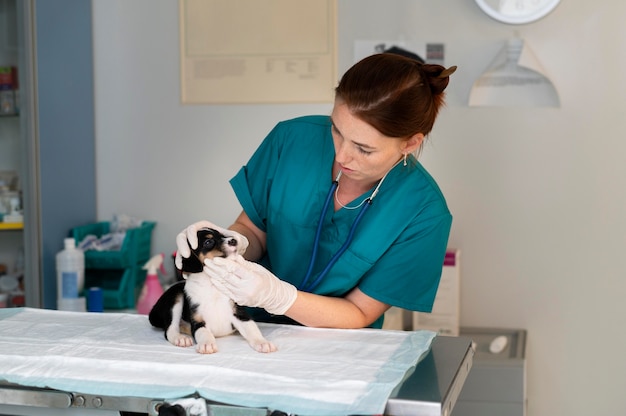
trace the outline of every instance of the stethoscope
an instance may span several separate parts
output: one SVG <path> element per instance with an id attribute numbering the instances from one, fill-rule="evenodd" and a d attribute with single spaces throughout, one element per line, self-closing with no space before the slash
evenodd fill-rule
<path id="1" fill-rule="evenodd" d="M 337 261 L 342 254 L 347 250 L 353 239 L 354 233 L 358 225 L 361 221 L 365 213 L 371 205 L 387 175 L 400 161 L 393 165 L 380 181 L 370 196 L 362 203 L 357 216 L 353 222 L 345 242 L 343 244 L 330 260 L 322 271 L 313 282 L 309 282 L 317 256 L 323 221 L 326 216 L 330 202 L 339 185 L 339 180 L 342 175 L 341 169 L 336 177 L 332 182 L 323 207 L 318 224 L 314 241 L 313 250 L 307 272 L 305 278 L 299 286 L 299 289 L 306 292 L 311 292 L 315 289 Z"/>

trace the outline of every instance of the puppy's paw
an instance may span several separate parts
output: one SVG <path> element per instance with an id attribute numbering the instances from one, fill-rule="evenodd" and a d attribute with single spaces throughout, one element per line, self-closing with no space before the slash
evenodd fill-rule
<path id="1" fill-rule="evenodd" d="M 189 347 L 193 345 L 193 338 L 187 335 L 181 334 L 176 335 L 178 336 L 174 336 L 170 338 L 167 339 L 174 345 L 180 347 Z"/>
<path id="2" fill-rule="evenodd" d="M 203 343 L 199 343 L 196 349 L 198 353 L 205 354 L 212 354 L 217 352 L 218 350 L 216 342 L 207 342 Z"/>
<path id="3" fill-rule="evenodd" d="M 277 347 L 271 342 L 264 339 L 259 339 L 261 340 L 255 340 L 250 342 L 251 347 L 258 352 L 265 353 L 269 353 L 277 351 Z"/>
<path id="4" fill-rule="evenodd" d="M 195 338 L 197 343 L 196 349 L 198 353 L 205 354 L 212 354 L 218 351 L 216 339 L 212 333 L 206 327 L 202 327 L 197 330 L 195 334 Z"/>

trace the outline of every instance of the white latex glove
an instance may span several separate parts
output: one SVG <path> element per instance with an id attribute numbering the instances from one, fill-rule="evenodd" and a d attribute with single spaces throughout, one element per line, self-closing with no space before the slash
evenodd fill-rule
<path id="1" fill-rule="evenodd" d="M 197 234 L 198 230 L 205 228 L 210 228 L 215 230 L 227 237 L 234 237 L 237 241 L 237 253 L 241 255 L 246 251 L 249 243 L 246 237 L 235 231 L 223 228 L 208 221 L 199 221 L 189 226 L 178 234 L 176 238 L 177 250 L 175 260 L 175 264 L 178 269 L 182 269 L 182 258 L 188 258 L 191 254 L 191 249 L 195 249 L 198 245 Z"/>
<path id="2" fill-rule="evenodd" d="M 267 312 L 277 315 L 283 315 L 292 305 L 296 301 L 297 291 L 296 287 L 287 282 L 283 281 L 259 264 L 245 260 L 241 255 L 225 258 L 216 258 L 205 261 L 204 271 L 211 277 L 214 284 L 218 289 L 239 305 L 264 308 Z"/>

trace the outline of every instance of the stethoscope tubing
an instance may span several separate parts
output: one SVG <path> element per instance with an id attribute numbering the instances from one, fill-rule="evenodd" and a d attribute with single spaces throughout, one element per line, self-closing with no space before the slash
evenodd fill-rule
<path id="1" fill-rule="evenodd" d="M 322 271 L 313 282 L 309 283 L 317 256 L 323 222 L 327 213 L 328 207 L 339 184 L 339 180 L 342 175 L 341 169 L 333 182 L 332 182 L 321 213 L 316 232 L 312 254 L 306 275 L 299 287 L 300 291 L 311 292 L 315 289 L 352 242 L 355 231 L 362 218 L 374 199 L 387 175 L 401 161 L 397 161 L 378 183 L 371 196 L 366 199 L 352 225 L 345 242 L 334 255 Z"/>
<path id="2" fill-rule="evenodd" d="M 361 208 L 351 227 L 347 238 L 344 243 L 327 264 L 324 269 L 312 283 L 304 287 L 303 290 L 310 293 L 314 288 L 318 286 L 321 281 L 327 274 L 340 257 L 347 249 L 351 243 L 356 229 L 362 218 L 372 202 L 369 197 Z M 309 267 L 309 271 L 304 281 L 305 284 L 310 277 L 310 273 L 315 259 L 312 255 L 311 263 Z M 316 234 L 314 254 L 316 255 L 317 248 L 319 241 L 320 234 Z"/>
<path id="3" fill-rule="evenodd" d="M 338 179 L 333 181 L 330 188 L 323 207 L 318 224 L 314 241 L 313 250 L 307 272 L 303 281 L 300 286 L 303 291 L 309 291 L 313 289 L 306 286 L 309 279 L 310 279 L 316 258 L 319 245 L 319 240 L 321 236 L 321 229 L 322 231 L 324 217 L 325 217 L 331 200 L 334 193 L 338 186 Z M 316 281 L 320 279 L 318 278 Z"/>

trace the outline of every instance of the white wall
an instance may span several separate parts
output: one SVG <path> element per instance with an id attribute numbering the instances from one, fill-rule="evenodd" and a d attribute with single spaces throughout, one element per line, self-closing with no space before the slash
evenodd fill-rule
<path id="1" fill-rule="evenodd" d="M 624 332 L 626 282 L 621 251 L 626 247 L 626 164 L 623 159 L 626 153 L 624 96 L 626 92 L 625 1 L 565 0 L 549 17 L 530 25 L 510 26 L 495 22 L 481 13 L 472 0 L 339 0 L 339 73 L 351 64 L 354 39 L 401 39 L 417 42 L 443 42 L 446 46 L 446 63 L 460 66 L 449 87 L 448 105 L 435 128 L 422 159 L 443 188 L 454 216 L 450 246 L 462 249 L 462 324 L 466 326 L 497 326 L 528 329 L 528 409 L 531 416 L 626 414 L 622 391 L 626 383 L 626 336 Z M 330 112 L 330 105 L 283 105 L 181 106 L 179 96 L 178 4 L 177 0 L 94 0 L 98 218 L 108 220 L 115 213 L 126 213 L 157 221 L 154 251 L 173 252 L 175 234 L 188 223 L 205 218 L 227 226 L 240 210 L 227 182 L 277 121 L 302 114 Z M 507 39 L 516 34 L 525 39 L 553 79 L 561 96 L 561 109 L 468 108 L 466 103 L 471 85 Z M 205 158 L 211 158 L 213 166 L 206 168 Z"/>

